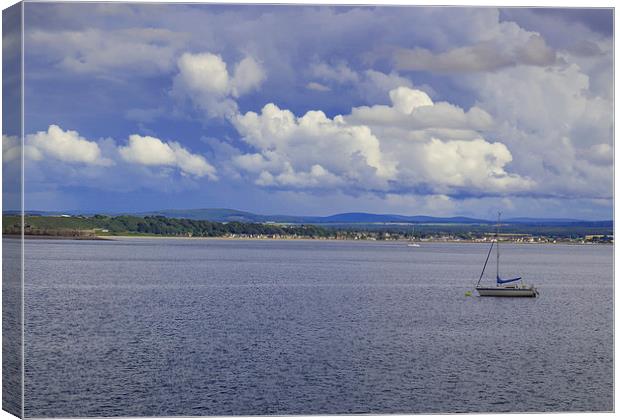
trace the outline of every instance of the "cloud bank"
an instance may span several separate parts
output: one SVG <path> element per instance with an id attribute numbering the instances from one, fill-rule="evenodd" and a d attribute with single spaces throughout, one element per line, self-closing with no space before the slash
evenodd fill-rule
<path id="1" fill-rule="evenodd" d="M 244 204 L 248 196 L 278 212 L 280 200 L 289 200 L 291 212 L 304 212 L 308 202 L 336 210 L 418 208 L 470 212 L 492 205 L 499 195 L 508 208 L 557 215 L 578 207 L 583 216 L 591 211 L 607 214 L 613 206 L 613 34 L 587 20 L 582 9 L 548 11 L 538 9 L 257 6 L 222 8 L 204 5 L 67 5 L 42 3 L 29 5 L 29 30 L 26 34 L 26 67 L 33 93 L 27 93 L 32 128 L 57 125 L 61 133 L 46 128 L 39 141 L 27 142 L 23 149 L 30 166 L 76 174 L 76 184 L 88 171 L 96 188 L 113 177 L 137 177 L 154 192 L 171 190 L 173 184 L 198 190 L 192 205 L 200 205 L 216 185 L 207 181 L 216 177 L 229 189 L 218 195 Z M 20 153 L 15 141 L 4 139 L 5 160 Z M 57 176 L 58 189 L 74 178 Z M 598 10 L 612 24 L 611 11 Z M 70 127 L 82 134 L 74 135 L 59 127 Z M 158 150 L 157 157 L 148 158 L 151 147 Z M 129 135 L 142 139 L 135 144 Z"/>
<path id="2" fill-rule="evenodd" d="M 266 105 L 260 113 L 250 112 L 236 117 L 232 122 L 244 141 L 254 149 L 255 153 L 240 154 L 232 159 L 237 167 L 255 177 L 255 183 L 262 186 L 289 188 L 346 189 L 361 191 L 424 191 L 428 193 L 481 195 L 524 192 L 536 185 L 532 180 L 507 171 L 506 167 L 513 159 L 506 145 L 498 142 L 489 143 L 474 130 L 491 124 L 491 117 L 481 109 L 475 107 L 466 112 L 451 104 L 433 102 L 425 92 L 407 87 L 400 87 L 390 91 L 391 105 L 353 108 L 351 114 L 329 118 L 321 111 L 310 111 L 300 117 L 273 104 Z"/>

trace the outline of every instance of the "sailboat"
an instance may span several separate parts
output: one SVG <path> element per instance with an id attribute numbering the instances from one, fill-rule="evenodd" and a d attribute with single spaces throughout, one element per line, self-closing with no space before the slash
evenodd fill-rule
<path id="1" fill-rule="evenodd" d="M 407 244 L 408 247 L 419 247 L 421 246 L 417 243 L 412 241 L 415 237 L 414 232 L 415 234 L 415 226 L 414 224 L 412 231 L 412 240 L 409 242 Z"/>
<path id="2" fill-rule="evenodd" d="M 498 212 L 498 221 L 496 229 L 495 241 L 492 242 L 476 287 L 478 294 L 482 297 L 486 296 L 505 297 L 536 297 L 538 292 L 534 285 L 528 285 L 524 283 L 521 277 L 509 279 L 504 279 L 500 278 L 499 269 L 500 258 L 499 245 L 499 232 L 501 212 Z M 494 245 L 496 249 L 496 285 L 486 287 L 480 285 L 483 276 Z"/>

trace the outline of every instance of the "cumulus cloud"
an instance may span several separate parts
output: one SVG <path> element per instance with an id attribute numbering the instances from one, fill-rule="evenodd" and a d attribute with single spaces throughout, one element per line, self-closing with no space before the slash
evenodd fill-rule
<path id="1" fill-rule="evenodd" d="M 179 59 L 177 63 L 179 71 L 175 78 L 173 91 L 178 95 L 189 98 L 195 105 L 211 117 L 230 117 L 237 112 L 237 105 L 234 99 L 259 87 L 266 78 L 265 73 L 261 65 L 251 57 L 246 57 L 236 64 L 233 74 L 229 74 L 226 64 L 220 55 L 209 53 L 201 53 L 197 54 L 185 53 Z"/>
<path id="2" fill-rule="evenodd" d="M 433 102 L 427 94 L 422 91 L 400 87 L 389 92 L 394 108 L 402 114 L 411 114 L 414 109 L 421 107 L 432 106 Z"/>
<path id="3" fill-rule="evenodd" d="M 419 164 L 423 166 L 425 174 L 434 183 L 460 189 L 464 187 L 480 191 L 498 192 L 527 190 L 534 185 L 533 181 L 525 179 L 515 174 L 506 173 L 505 166 L 512 161 L 512 155 L 506 146 L 500 142 L 490 143 L 482 139 L 476 139 L 472 141 L 442 141 L 438 139 L 432 139 L 429 143 L 423 144 L 423 159 L 418 160 Z"/>
<path id="4" fill-rule="evenodd" d="M 322 111 L 310 111 L 301 117 L 296 117 L 290 110 L 283 110 L 273 104 L 267 104 L 260 113 L 249 112 L 234 119 L 233 123 L 245 141 L 260 153 L 242 155 L 234 160 L 239 168 L 258 175 L 257 181 L 258 185 L 271 185 L 297 187 L 308 186 L 325 187 L 348 184 L 362 186 L 366 188 L 386 188 L 387 182 L 394 174 L 394 163 L 385 159 L 381 152 L 379 140 L 371 133 L 368 127 L 347 125 L 340 116 L 330 120 Z"/>
<path id="5" fill-rule="evenodd" d="M 230 87 L 229 77 L 226 64 L 219 55 L 207 53 L 197 54 L 184 53 L 178 60 L 179 76 L 182 80 L 187 88 L 199 93 L 203 93 L 225 95 L 229 93 Z"/>
<path id="6" fill-rule="evenodd" d="M 300 117 L 273 104 L 266 105 L 260 113 L 249 112 L 234 119 L 233 123 L 245 142 L 256 152 L 240 154 L 232 159 L 237 168 L 251 175 L 257 185 L 284 188 L 348 189 L 352 191 L 424 191 L 430 194 L 496 194 L 525 191 L 536 185 L 533 181 L 505 170 L 512 160 L 512 156 L 506 145 L 498 142 L 489 143 L 474 128 L 489 124 L 490 116 L 478 107 L 467 112 L 449 103 L 434 103 L 426 93 L 405 86 L 390 90 L 391 105 L 353 108 L 351 114 L 329 118 L 322 111 L 310 111 Z M 459 132 L 453 128 L 460 128 L 472 138 L 439 138 L 435 135 L 442 130 L 446 134 Z"/>
<path id="7" fill-rule="evenodd" d="M 472 77 L 466 82 L 478 92 L 480 106 L 489 112 L 498 123 L 490 127 L 491 134 L 500 138 L 510 149 L 514 158 L 512 166 L 517 171 L 540 181 L 535 193 L 540 195 L 568 197 L 608 198 L 612 196 L 613 168 L 613 95 L 604 94 L 600 96 L 593 92 L 592 85 L 595 80 L 584 72 L 582 67 L 575 64 L 568 64 L 548 69 L 526 66 L 507 69 L 481 77 Z M 613 87 L 609 81 L 606 88 L 610 93 Z"/>
<path id="8" fill-rule="evenodd" d="M 104 167 L 116 165 L 115 171 L 127 172 L 127 163 L 140 166 L 177 168 L 184 175 L 197 178 L 206 177 L 212 180 L 217 180 L 216 169 L 202 156 L 190 152 L 178 142 L 165 142 L 155 137 L 135 135 L 130 135 L 128 145 L 119 147 L 112 138 L 95 141 L 84 139 L 77 131 L 65 130 L 56 125 L 50 125 L 48 130 L 27 135 L 23 149 L 18 138 L 14 136 L 3 136 L 3 162 L 12 162 L 20 159 L 23 150 L 24 158 L 32 162 L 39 161 L 46 167 L 60 166 L 56 162 L 63 162 L 62 169 L 68 175 L 73 173 L 78 180 L 80 176 L 102 176 Z M 35 170 L 36 166 L 31 166 L 31 170 Z"/>
<path id="9" fill-rule="evenodd" d="M 50 125 L 47 131 L 40 131 L 34 134 L 30 134 L 26 136 L 24 154 L 28 157 L 35 160 L 40 160 L 45 156 L 66 162 L 107 166 L 114 163 L 109 159 L 102 157 L 101 150 L 97 142 L 88 140 L 80 136 L 78 132 L 70 130 L 64 130 L 56 125 Z"/>
<path id="10" fill-rule="evenodd" d="M 147 166 L 161 166 L 176 167 L 180 169 L 182 174 L 194 176 L 199 178 L 206 176 L 210 179 L 217 179 L 216 170 L 203 156 L 191 153 L 177 142 L 165 142 L 157 138 L 149 136 L 131 135 L 127 146 L 122 146 L 118 149 L 121 156 L 125 161 Z"/>
<path id="11" fill-rule="evenodd" d="M 420 90 L 402 86 L 390 91 L 389 95 L 392 105 L 380 105 L 356 107 L 352 109 L 351 114 L 344 117 L 350 123 L 370 125 L 375 130 L 408 130 L 409 137 L 416 132 L 435 129 L 431 134 L 436 136 L 440 132 L 454 134 L 457 130 L 463 130 L 470 134 L 476 130 L 484 130 L 492 124 L 492 117 L 484 110 L 476 106 L 467 111 L 459 107 L 446 102 L 433 102 L 429 95 Z"/>

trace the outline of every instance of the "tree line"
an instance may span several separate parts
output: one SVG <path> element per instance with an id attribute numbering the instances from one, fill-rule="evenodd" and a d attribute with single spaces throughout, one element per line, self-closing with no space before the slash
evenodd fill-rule
<path id="1" fill-rule="evenodd" d="M 25 234 L 44 234 L 54 232 L 53 236 L 58 236 L 65 231 L 75 237 L 75 231 L 80 230 L 85 232 L 97 230 L 112 234 L 135 234 L 177 236 L 217 237 L 238 235 L 239 236 L 287 236 L 317 238 L 330 236 L 330 230 L 312 225 L 285 225 L 232 222 L 223 223 L 200 220 L 170 218 L 162 216 L 115 216 L 96 215 L 88 217 L 80 216 L 65 217 L 25 216 Z M 20 221 L 18 216 L 5 216 L 3 218 L 3 233 L 8 234 L 20 233 Z"/>

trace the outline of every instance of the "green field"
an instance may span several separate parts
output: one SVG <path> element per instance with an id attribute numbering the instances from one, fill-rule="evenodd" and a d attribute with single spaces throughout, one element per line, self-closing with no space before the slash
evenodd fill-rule
<path id="1" fill-rule="evenodd" d="M 300 225 L 292 226 L 284 226 L 269 224 L 232 222 L 224 223 L 185 219 L 168 218 L 161 216 L 110 216 L 97 215 L 89 217 L 73 216 L 69 217 L 57 216 L 25 216 L 25 234 L 51 236 L 126 235 L 151 236 L 149 235 L 178 236 L 218 237 L 239 235 L 252 236 L 264 236 L 329 237 L 330 231 L 322 227 Z M 3 218 L 3 234 L 20 234 L 20 216 L 5 216 Z"/>

